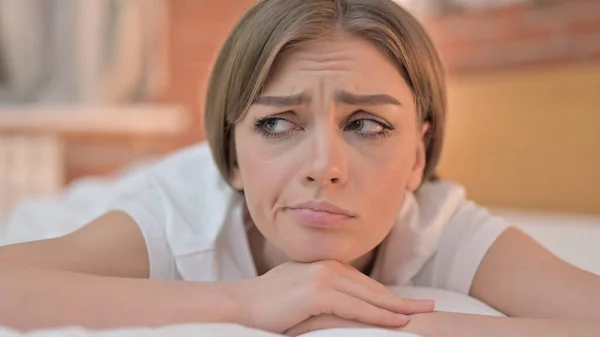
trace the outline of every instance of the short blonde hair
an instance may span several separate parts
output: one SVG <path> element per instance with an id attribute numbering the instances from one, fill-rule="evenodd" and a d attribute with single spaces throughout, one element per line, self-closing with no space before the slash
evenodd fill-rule
<path id="1" fill-rule="evenodd" d="M 426 139 L 426 166 L 424 172 L 424 180 L 435 180 L 435 171 L 442 149 L 446 107 L 444 72 L 438 55 L 430 39 L 421 25 L 411 14 L 391 0 L 262 0 L 252 7 L 241 19 L 227 38 L 216 60 L 210 77 L 205 104 L 205 122 L 206 134 L 216 163 L 224 179 L 229 182 L 236 161 L 233 128 L 242 119 L 263 88 L 276 57 L 282 52 L 298 44 L 315 39 L 339 29 L 362 37 L 374 44 L 390 59 L 413 91 L 420 121 L 429 123 L 430 127 Z"/>

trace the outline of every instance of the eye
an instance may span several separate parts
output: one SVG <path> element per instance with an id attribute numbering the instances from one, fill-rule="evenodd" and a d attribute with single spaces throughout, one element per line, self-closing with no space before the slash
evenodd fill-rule
<path id="1" fill-rule="evenodd" d="M 268 138 L 278 138 L 287 136 L 301 129 L 298 125 L 284 118 L 280 117 L 266 117 L 262 118 L 259 118 L 254 121 L 254 127 L 256 131 L 260 133 L 263 137 Z"/>
<path id="2" fill-rule="evenodd" d="M 263 125 L 263 128 L 267 131 L 274 133 L 279 133 L 288 131 L 294 128 L 294 124 L 284 119 L 280 118 L 270 118 L 265 121 Z"/>
<path id="3" fill-rule="evenodd" d="M 393 126 L 381 121 L 376 120 L 372 118 L 361 118 L 350 121 L 344 129 L 344 131 L 349 131 L 353 133 L 357 136 L 364 139 L 377 139 L 391 136 L 393 132 L 394 128 Z"/>
<path id="4" fill-rule="evenodd" d="M 367 119 L 358 119 L 353 121 L 348 125 L 348 129 L 354 131 L 365 133 L 378 133 L 384 131 L 385 127 L 380 123 L 373 120 Z"/>

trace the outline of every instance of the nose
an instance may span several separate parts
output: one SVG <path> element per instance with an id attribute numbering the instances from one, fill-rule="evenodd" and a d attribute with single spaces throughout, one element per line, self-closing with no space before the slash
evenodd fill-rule
<path id="1" fill-rule="evenodd" d="M 345 148 L 343 135 L 335 127 L 329 127 L 326 131 L 322 129 L 315 133 L 311 140 L 310 146 L 311 146 L 309 159 L 306 165 L 307 168 L 304 177 L 305 184 L 315 184 L 320 187 L 336 185 L 342 186 L 346 183 L 348 174 L 346 146 Z"/>

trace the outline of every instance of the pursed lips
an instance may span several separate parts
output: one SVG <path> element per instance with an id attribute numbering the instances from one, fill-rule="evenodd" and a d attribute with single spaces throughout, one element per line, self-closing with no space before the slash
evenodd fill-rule
<path id="1" fill-rule="evenodd" d="M 343 215 L 349 217 L 357 217 L 349 211 L 332 203 L 327 202 L 323 201 L 309 201 L 307 202 L 300 203 L 292 206 L 286 207 L 290 209 L 301 210 L 309 210 L 315 212 L 322 212 L 339 215 Z"/>
<path id="2" fill-rule="evenodd" d="M 356 215 L 352 214 L 351 212 L 331 203 L 322 201 L 318 202 L 312 201 L 292 205 L 294 206 L 286 207 L 298 221 L 316 227 L 330 227 L 348 220 L 355 219 Z"/>

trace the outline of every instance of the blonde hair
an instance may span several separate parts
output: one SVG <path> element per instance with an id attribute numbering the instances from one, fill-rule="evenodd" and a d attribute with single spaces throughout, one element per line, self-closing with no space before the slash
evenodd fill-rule
<path id="1" fill-rule="evenodd" d="M 430 127 L 426 139 L 426 166 L 424 172 L 424 180 L 435 180 L 435 171 L 442 149 L 446 107 L 445 86 L 442 66 L 434 46 L 423 28 L 411 14 L 391 0 L 262 0 L 252 7 L 241 19 L 227 38 L 216 60 L 210 77 L 205 106 L 205 124 L 206 134 L 216 163 L 224 179 L 229 182 L 232 170 L 236 164 L 233 131 L 235 124 L 243 118 L 250 106 L 260 93 L 277 56 L 284 51 L 298 44 L 315 39 L 339 29 L 362 37 L 374 44 L 393 62 L 413 92 L 420 121 L 429 123 Z"/>

